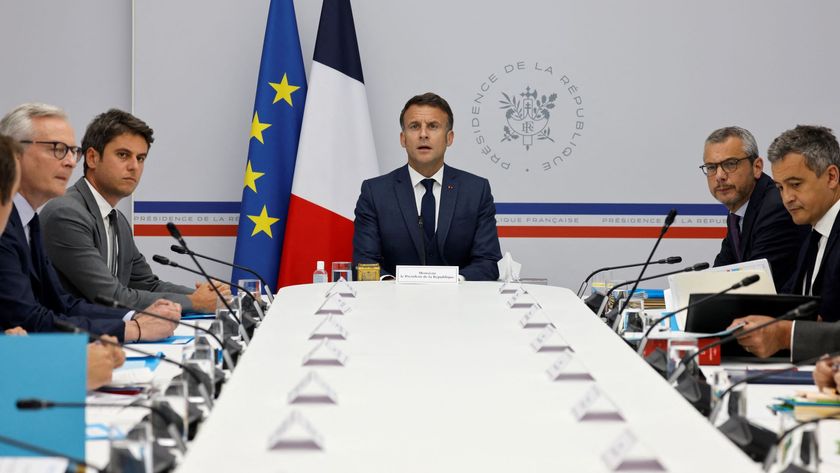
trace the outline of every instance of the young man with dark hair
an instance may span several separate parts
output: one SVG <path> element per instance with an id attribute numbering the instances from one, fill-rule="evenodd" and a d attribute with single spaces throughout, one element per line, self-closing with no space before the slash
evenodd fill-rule
<path id="1" fill-rule="evenodd" d="M 139 184 L 153 139 L 153 130 L 143 121 L 124 111 L 112 109 L 95 117 L 88 127 L 82 142 L 85 174 L 62 197 L 54 199 L 45 206 L 42 212 L 46 250 L 58 271 L 63 285 L 69 292 L 92 301 L 98 296 L 109 297 L 129 307 L 144 307 L 160 297 L 180 304 L 185 312 L 214 312 L 216 305 L 216 295 L 209 284 L 203 283 L 191 288 L 160 280 L 153 272 L 143 256 L 136 247 L 129 221 L 116 207 L 120 200 L 131 195 Z"/>

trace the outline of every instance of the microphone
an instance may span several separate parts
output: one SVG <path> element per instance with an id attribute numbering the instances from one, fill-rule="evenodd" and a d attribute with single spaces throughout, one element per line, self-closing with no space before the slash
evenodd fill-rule
<path id="1" fill-rule="evenodd" d="M 680 361 L 674 372 L 668 380 L 669 383 L 674 383 L 685 370 L 687 365 L 697 358 L 700 354 L 713 348 L 730 342 L 738 338 L 762 329 L 770 325 L 783 321 L 797 319 L 810 316 L 816 313 L 819 308 L 818 302 L 814 301 L 809 301 L 787 312 L 779 317 L 746 330 L 741 330 L 722 338 L 715 342 L 709 344 L 693 353 Z"/>
<path id="2" fill-rule="evenodd" d="M 593 276 L 601 272 L 606 271 L 629 268 L 636 267 L 644 265 L 644 262 L 640 263 L 636 263 L 617 266 L 604 267 L 597 269 L 588 275 L 581 284 L 577 293 L 578 298 L 582 296 L 588 283 Z M 673 256 L 667 258 L 652 262 L 649 264 L 674 264 L 682 262 L 682 258 L 679 256 Z"/>
<path id="3" fill-rule="evenodd" d="M 269 300 L 269 303 L 273 302 L 273 296 L 269 285 L 263 277 L 253 269 L 234 263 L 228 262 L 194 252 L 178 245 L 171 245 L 170 249 L 174 252 L 180 254 L 186 254 L 190 253 L 195 256 L 201 258 L 244 271 L 254 275 L 260 280 L 263 286 L 265 293 Z"/>
<path id="4" fill-rule="evenodd" d="M 233 310 L 227 301 L 222 295 L 209 276 L 200 264 L 194 254 L 189 249 L 186 243 L 177 227 L 172 221 L 166 223 L 167 228 L 172 237 L 177 240 L 184 249 L 188 251 L 188 254 L 202 275 L 207 281 L 215 292 L 217 296 L 223 303 L 230 313 L 233 314 Z M 247 336 L 243 336 L 243 340 L 247 340 Z"/>
<path id="5" fill-rule="evenodd" d="M 259 303 L 251 294 L 247 289 L 237 284 L 212 276 L 206 276 L 223 284 L 237 288 L 248 298 L 252 301 L 257 312 L 257 317 L 261 320 L 265 318 L 265 316 Z M 152 256 L 152 260 L 156 263 L 180 269 L 200 276 L 204 276 L 203 274 L 195 270 L 179 264 L 164 256 L 158 255 Z M 235 320 L 237 324 L 242 324 L 241 320 L 231 313 L 231 317 Z M 246 316 L 244 307 L 242 313 Z"/>
<path id="6" fill-rule="evenodd" d="M 614 291 L 619 288 L 628 285 L 639 282 L 642 282 L 668 276 L 685 272 L 701 271 L 709 268 L 709 263 L 705 262 L 701 262 L 681 269 L 667 272 L 634 280 L 623 281 L 613 286 L 606 294 L 597 312 L 598 317 L 602 315 L 606 307 L 607 302 Z"/>
<path id="7" fill-rule="evenodd" d="M 0 435 L 0 442 L 11 446 L 49 457 L 56 457 L 66 459 L 73 463 L 86 469 L 91 469 L 100 472 L 106 471 L 106 468 L 95 466 L 81 459 L 71 456 L 46 448 L 2 435 Z M 79 469 L 68 468 L 68 471 L 76 471 Z"/>
<path id="8" fill-rule="evenodd" d="M 634 293 L 642 279 L 647 268 L 659 244 L 670 227 L 673 223 L 677 215 L 677 209 L 671 209 L 665 218 L 665 222 L 657 239 L 644 265 L 643 265 L 638 277 L 633 287 L 630 292 L 631 296 Z M 629 303 L 630 297 L 627 297 L 617 313 L 621 314 Z"/>
<path id="9" fill-rule="evenodd" d="M 208 329 L 196 324 L 192 324 L 178 320 L 172 320 L 157 314 L 128 306 L 108 297 L 100 295 L 95 297 L 94 301 L 99 304 L 109 307 L 116 308 L 125 308 L 154 318 L 167 320 L 192 329 L 204 332 L 214 339 L 219 345 L 225 362 L 231 370 L 235 367 L 233 360 L 225 347 L 224 343 L 219 339 L 217 335 L 212 332 Z"/>
<path id="10" fill-rule="evenodd" d="M 184 427 L 183 420 L 167 405 L 168 410 L 150 405 L 136 404 L 132 403 L 128 404 L 110 403 L 65 402 L 46 400 L 38 398 L 23 398 L 17 400 L 15 404 L 18 410 L 39 410 L 55 408 L 77 408 L 98 407 L 137 408 L 147 409 L 164 423 L 166 430 L 169 435 L 176 443 L 178 449 L 182 452 L 186 452 L 186 446 L 183 441 Z"/>
<path id="11" fill-rule="evenodd" d="M 170 359 L 163 354 L 156 354 L 125 345 L 105 339 L 100 336 L 87 331 L 79 327 L 59 319 L 54 320 L 54 326 L 60 331 L 71 333 L 79 333 L 87 335 L 90 341 L 95 342 L 97 341 L 104 344 L 120 347 L 124 350 L 150 357 L 157 358 L 161 361 L 171 364 L 180 368 L 192 378 L 196 381 L 199 392 L 207 403 L 208 407 L 212 408 L 212 399 L 208 391 L 205 383 L 209 384 L 211 381 L 208 376 L 206 380 L 202 379 L 201 373 L 198 373 L 196 368 L 190 367 Z"/>
<path id="12" fill-rule="evenodd" d="M 760 279 L 760 275 L 756 274 L 744 278 L 737 283 L 721 291 L 703 298 L 685 306 L 675 311 L 666 314 L 660 317 L 653 322 L 640 340 L 637 352 L 640 356 L 643 355 L 645 346 L 652 330 L 661 322 L 677 314 L 704 303 L 709 300 L 713 299 L 730 291 L 751 285 L 758 281 Z"/>

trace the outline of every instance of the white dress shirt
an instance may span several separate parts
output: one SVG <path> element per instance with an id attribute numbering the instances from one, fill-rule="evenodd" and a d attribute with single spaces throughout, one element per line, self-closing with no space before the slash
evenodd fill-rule
<path id="1" fill-rule="evenodd" d="M 114 208 L 101 195 L 90 183 L 85 177 L 84 181 L 90 190 L 97 204 L 102 222 L 103 222 L 106 234 L 105 237 L 105 244 L 107 247 L 106 262 L 111 261 L 111 257 L 112 253 L 118 251 L 118 243 L 117 239 L 114 239 L 116 248 L 110 248 L 111 236 L 111 228 L 108 216 Z"/>
<path id="2" fill-rule="evenodd" d="M 421 174 L 408 165 L 408 169 L 414 192 L 418 216 L 422 215 L 421 214 L 422 197 L 425 195 L 426 189 L 422 182 L 426 177 Z M 443 177 L 444 167 L 443 166 L 430 178 L 435 180 L 432 191 L 435 198 L 435 231 L 439 220 L 440 199 Z"/>

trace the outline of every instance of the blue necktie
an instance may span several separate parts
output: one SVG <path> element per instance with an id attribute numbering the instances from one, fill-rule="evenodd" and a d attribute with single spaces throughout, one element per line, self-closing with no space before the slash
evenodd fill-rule
<path id="1" fill-rule="evenodd" d="M 39 217 L 36 212 L 29 223 L 30 245 L 30 250 L 33 268 L 38 277 L 42 279 L 42 264 L 44 252 L 41 238 L 39 221 Z"/>
<path id="2" fill-rule="evenodd" d="M 431 241 L 433 239 L 435 232 L 435 198 L 433 193 L 434 179 L 425 179 L 420 182 L 425 186 L 426 191 L 421 200 L 421 217 L 427 241 Z"/>

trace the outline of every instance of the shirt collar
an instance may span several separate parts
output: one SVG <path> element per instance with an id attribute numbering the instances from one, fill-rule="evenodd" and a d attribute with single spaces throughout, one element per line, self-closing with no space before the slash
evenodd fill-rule
<path id="1" fill-rule="evenodd" d="M 114 208 L 110 205 L 92 185 L 85 177 L 84 181 L 90 190 L 96 202 L 103 220 L 107 219 L 107 218 L 110 213 Z"/>
<path id="2" fill-rule="evenodd" d="M 827 237 L 829 236 L 838 214 L 840 211 L 840 199 L 829 208 L 829 209 L 818 221 L 813 228 L 819 232 L 822 236 Z"/>
<path id="3" fill-rule="evenodd" d="M 409 165 L 407 165 L 412 185 L 412 187 L 416 187 L 421 181 L 427 178 L 414 169 Z M 443 175 L 445 166 L 442 166 L 434 175 L 429 178 L 436 180 L 435 181 L 438 185 L 442 186 Z"/>
<path id="4" fill-rule="evenodd" d="M 35 215 L 36 212 L 25 198 L 20 193 L 16 193 L 13 199 L 14 205 L 23 226 L 26 228 Z"/>
<path id="5" fill-rule="evenodd" d="M 734 212 L 733 213 L 742 219 L 744 218 L 749 202 L 749 200 L 746 202 Z"/>

